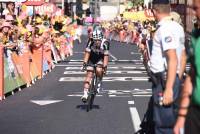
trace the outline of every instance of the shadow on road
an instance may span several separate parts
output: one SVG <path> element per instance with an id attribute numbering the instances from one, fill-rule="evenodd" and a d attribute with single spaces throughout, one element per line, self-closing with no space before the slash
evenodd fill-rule
<path id="1" fill-rule="evenodd" d="M 76 107 L 77 109 L 86 110 L 87 109 L 87 105 L 86 104 L 84 105 L 77 105 Z M 92 109 L 100 109 L 100 106 L 98 105 L 94 105 L 93 104 Z"/>

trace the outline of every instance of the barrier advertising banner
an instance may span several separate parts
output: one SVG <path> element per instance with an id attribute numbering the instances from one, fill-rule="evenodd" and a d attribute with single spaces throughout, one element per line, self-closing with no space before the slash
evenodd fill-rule
<path id="1" fill-rule="evenodd" d="M 42 15 L 45 14 L 52 14 L 56 12 L 57 10 L 56 5 L 52 3 L 46 3 L 40 6 L 35 6 L 35 12 Z"/>

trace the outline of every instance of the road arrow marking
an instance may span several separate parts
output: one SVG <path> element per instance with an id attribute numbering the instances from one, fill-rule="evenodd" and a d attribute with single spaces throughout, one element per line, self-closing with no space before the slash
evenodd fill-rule
<path id="1" fill-rule="evenodd" d="M 30 102 L 34 103 L 41 106 L 47 105 L 55 103 L 58 103 L 63 101 L 65 100 L 30 100 Z"/>

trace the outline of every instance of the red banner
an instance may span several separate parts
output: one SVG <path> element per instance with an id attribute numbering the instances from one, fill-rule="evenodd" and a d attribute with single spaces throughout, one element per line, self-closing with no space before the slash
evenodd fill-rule
<path id="1" fill-rule="evenodd" d="M 25 4 L 27 6 L 40 6 L 44 4 L 46 2 L 43 0 L 28 0 L 22 4 Z"/>

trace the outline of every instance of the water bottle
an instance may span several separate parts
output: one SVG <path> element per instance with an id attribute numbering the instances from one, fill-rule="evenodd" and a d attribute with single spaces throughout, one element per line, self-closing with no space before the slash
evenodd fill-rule
<path id="1" fill-rule="evenodd" d="M 163 104 L 163 93 L 161 91 L 158 95 L 158 102 L 161 107 Z"/>

